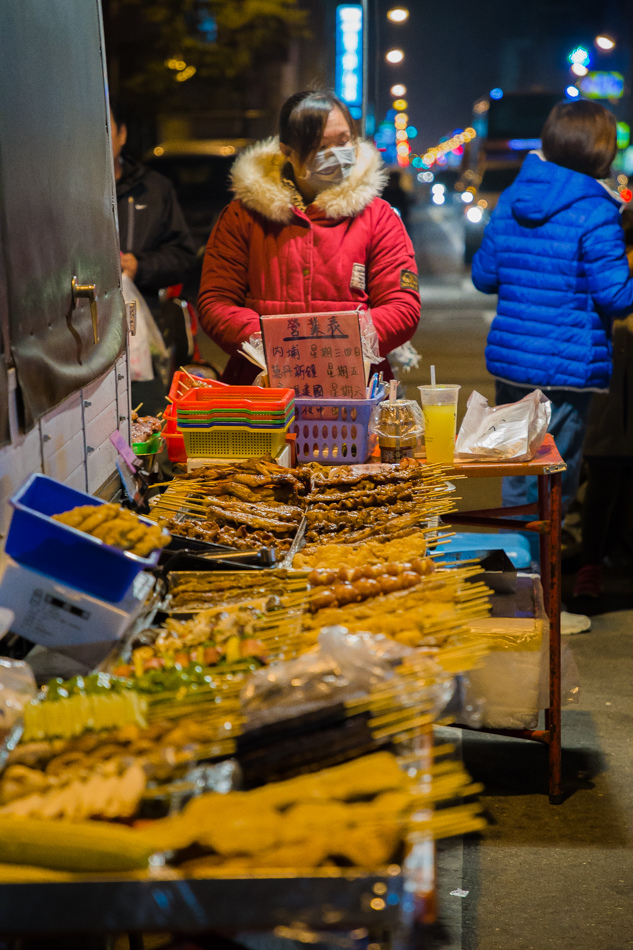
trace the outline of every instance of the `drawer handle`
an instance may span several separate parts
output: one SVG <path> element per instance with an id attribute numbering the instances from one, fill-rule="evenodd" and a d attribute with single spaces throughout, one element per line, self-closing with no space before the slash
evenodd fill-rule
<path id="1" fill-rule="evenodd" d="M 73 276 L 71 283 L 73 306 L 76 307 L 78 299 L 82 298 L 89 299 L 93 333 L 93 340 L 96 345 L 99 341 L 99 334 L 96 284 L 78 284 L 76 276 Z"/>

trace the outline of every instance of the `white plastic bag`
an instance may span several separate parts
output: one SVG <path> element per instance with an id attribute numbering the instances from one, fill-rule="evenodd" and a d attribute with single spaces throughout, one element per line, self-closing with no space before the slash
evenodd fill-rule
<path id="1" fill-rule="evenodd" d="M 456 441 L 456 457 L 465 459 L 526 461 L 532 459 L 540 447 L 547 432 L 551 416 L 551 403 L 539 389 L 531 392 L 518 402 L 494 407 L 489 406 L 487 399 L 475 391 L 469 397 L 465 414 Z"/>
<path id="2" fill-rule="evenodd" d="M 122 294 L 126 304 L 132 301 L 136 301 L 136 333 L 129 336 L 130 379 L 134 382 L 151 381 L 155 377 L 152 362 L 152 352 L 166 360 L 168 355 L 162 335 L 156 324 L 144 298 L 130 277 L 123 273 L 121 283 Z"/>

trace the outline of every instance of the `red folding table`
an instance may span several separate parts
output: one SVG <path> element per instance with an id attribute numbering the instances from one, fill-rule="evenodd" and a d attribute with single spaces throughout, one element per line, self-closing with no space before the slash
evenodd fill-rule
<path id="1" fill-rule="evenodd" d="M 561 784 L 561 641 L 560 621 L 561 601 L 561 567 L 560 563 L 562 506 L 562 473 L 566 467 L 558 452 L 552 436 L 547 434 L 543 444 L 534 458 L 529 462 L 457 461 L 447 472 L 448 477 L 458 475 L 473 478 L 533 475 L 537 477 L 538 497 L 536 504 L 461 512 L 446 516 L 452 525 L 474 525 L 484 527 L 531 531 L 540 534 L 540 555 L 541 577 L 545 605 L 549 619 L 549 705 L 545 712 L 545 729 L 515 730 L 485 729 L 481 731 L 538 741 L 547 744 L 549 751 L 549 798 L 551 803 L 558 804 L 563 800 Z M 536 519 L 525 521 L 512 520 L 511 516 L 536 515 Z"/>

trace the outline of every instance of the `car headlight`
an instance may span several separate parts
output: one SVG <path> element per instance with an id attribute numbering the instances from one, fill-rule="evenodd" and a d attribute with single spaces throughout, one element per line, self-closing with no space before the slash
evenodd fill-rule
<path id="1" fill-rule="evenodd" d="M 476 224 L 480 223 L 483 220 L 484 212 L 482 208 L 478 206 L 472 206 L 467 209 L 466 213 L 466 217 L 471 223 Z"/>

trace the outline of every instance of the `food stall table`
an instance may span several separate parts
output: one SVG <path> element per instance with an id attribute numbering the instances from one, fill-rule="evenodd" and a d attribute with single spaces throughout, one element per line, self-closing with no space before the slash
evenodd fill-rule
<path id="1" fill-rule="evenodd" d="M 549 752 L 549 799 L 552 804 L 560 804 L 563 799 L 561 780 L 562 757 L 561 752 L 561 636 L 560 623 L 561 601 L 561 567 L 560 560 L 562 509 L 562 473 L 566 467 L 556 447 L 553 437 L 549 433 L 533 459 L 527 462 L 457 461 L 447 471 L 448 477 L 460 475 L 469 478 L 520 476 L 536 476 L 538 488 L 537 502 L 529 505 L 475 510 L 448 515 L 451 525 L 470 525 L 493 528 L 533 531 L 540 535 L 540 556 L 541 578 L 546 608 L 549 620 L 549 705 L 545 712 L 545 729 L 512 730 L 486 729 L 480 731 L 537 741 L 547 744 Z M 536 519 L 520 522 L 511 519 L 526 515 L 537 515 Z"/>
<path id="2" fill-rule="evenodd" d="M 3 884 L 0 900 L 0 934 L 4 937 L 128 933 L 132 947 L 134 934 L 172 932 L 198 934 L 217 932 L 231 937 L 243 932 L 272 931 L 281 926 L 340 931 L 365 928 L 369 930 L 394 931 L 404 924 L 403 905 L 409 902 L 400 868 L 394 873 L 359 874 L 352 870 L 339 874 L 315 872 L 308 877 L 292 874 L 281 876 L 276 872 L 270 875 L 198 879 L 112 880 L 75 881 L 71 883 L 27 883 Z"/>

